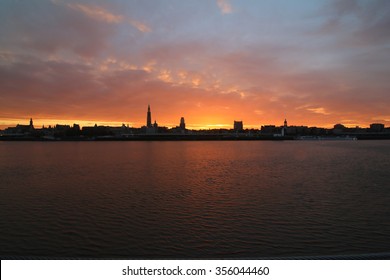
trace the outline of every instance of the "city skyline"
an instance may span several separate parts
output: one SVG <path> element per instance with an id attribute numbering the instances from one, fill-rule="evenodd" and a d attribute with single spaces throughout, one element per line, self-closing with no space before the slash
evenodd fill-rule
<path id="1" fill-rule="evenodd" d="M 228 126 L 224 127 L 209 127 L 208 129 L 230 129 L 236 131 L 251 130 L 255 130 L 262 129 L 268 127 L 282 128 L 293 127 L 304 127 L 308 128 L 329 129 L 333 128 L 334 129 L 343 128 L 348 129 L 352 128 L 361 129 L 373 128 L 373 127 L 378 126 L 382 129 L 390 129 L 385 124 L 376 122 L 377 123 L 372 123 L 365 127 L 356 126 L 354 127 L 349 127 L 339 123 L 334 124 L 331 128 L 326 127 L 310 126 L 310 127 L 304 124 L 297 124 L 289 125 L 286 117 L 282 124 L 271 124 L 271 123 L 262 125 L 259 127 L 245 126 L 244 121 L 242 120 L 233 120 L 233 123 Z M 81 125 L 78 123 L 73 122 L 73 126 L 82 127 L 94 127 L 98 126 L 103 127 L 105 126 L 114 128 L 120 126 L 120 127 L 135 128 L 142 128 L 146 129 L 146 133 L 154 134 L 158 132 L 159 127 L 171 129 L 175 129 L 180 128 L 183 132 L 186 130 L 198 130 L 190 125 L 186 126 L 185 117 L 182 116 L 178 122 L 174 125 L 169 125 L 163 124 L 159 126 L 156 119 L 152 120 L 152 112 L 150 104 L 148 104 L 147 109 L 146 116 L 146 120 L 144 120 L 144 123 L 139 126 L 131 126 L 123 122 L 119 125 L 113 126 L 102 124 L 95 123 L 91 125 Z M 53 125 L 51 124 L 45 126 L 45 124 L 40 124 L 34 126 L 34 122 L 32 116 L 29 120 L 29 125 L 25 124 L 26 120 L 24 122 L 16 124 L 16 126 L 23 127 L 37 128 L 42 127 L 42 129 L 51 128 L 58 126 L 69 126 L 70 128 L 70 123 L 57 123 Z M 5 129 L 12 129 L 15 127 L 10 126 Z M 207 129 L 208 128 L 198 128 L 201 130 Z"/>
<path id="2" fill-rule="evenodd" d="M 187 129 L 231 128 L 234 120 L 243 121 L 246 128 L 256 128 L 269 124 L 282 125 L 285 118 L 292 125 L 303 125 L 330 128 L 339 123 L 349 127 L 367 127 L 373 123 L 382 123 L 389 128 L 390 84 L 388 78 L 390 71 L 390 59 L 388 55 L 390 40 L 390 1 L 374 1 L 356 0 L 340 1 L 328 0 L 312 1 L 245 1 L 223 0 L 197 1 L 130 1 L 49 0 L 24 2 L 12 1 L 1 1 L 0 9 L 0 129 L 22 124 L 32 117 L 36 126 L 75 123 L 85 126 L 98 125 L 118 126 L 124 123 L 134 127 L 145 125 L 145 103 L 153 107 L 153 122 L 170 127 L 178 126 L 181 117 L 185 118 Z"/>

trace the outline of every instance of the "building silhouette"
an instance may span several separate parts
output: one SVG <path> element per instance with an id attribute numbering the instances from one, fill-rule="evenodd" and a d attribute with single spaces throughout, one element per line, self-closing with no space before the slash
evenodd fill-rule
<path id="1" fill-rule="evenodd" d="M 384 124 L 378 123 L 374 123 L 370 124 L 370 126 L 369 131 L 372 132 L 383 132 L 385 128 Z"/>
<path id="2" fill-rule="evenodd" d="M 158 131 L 158 125 L 156 121 L 156 119 L 152 125 L 151 116 L 151 114 L 150 105 L 148 105 L 147 117 L 146 126 L 146 134 L 156 134 Z"/>
<path id="3" fill-rule="evenodd" d="M 284 124 L 281 130 L 281 135 L 284 136 L 285 136 L 285 135 L 287 132 L 288 124 L 287 123 L 287 119 L 285 119 L 284 122 Z"/>
<path id="4" fill-rule="evenodd" d="M 78 139 L 82 140 L 87 139 L 120 139 L 124 138 L 133 139 L 176 139 L 212 139 L 221 140 L 234 138 L 235 139 L 270 139 L 283 137 L 288 140 L 297 139 L 301 140 L 302 136 L 324 136 L 328 137 L 335 136 L 339 138 L 345 136 L 357 139 L 390 139 L 390 128 L 381 123 L 374 123 L 370 124 L 369 128 L 352 127 L 347 127 L 342 124 L 335 124 L 333 128 L 328 128 L 288 125 L 286 117 L 282 125 L 278 126 L 272 125 L 265 125 L 258 129 L 244 129 L 242 120 L 238 121 L 234 120 L 233 129 L 187 129 L 184 117 L 181 117 L 178 125 L 174 127 L 170 128 L 164 126 L 159 127 L 156 120 L 152 121 L 152 117 L 150 105 L 148 103 L 146 121 L 146 125 L 139 128 L 131 128 L 123 124 L 119 127 L 104 126 L 98 125 L 87 127 L 88 126 L 81 127 L 77 123 L 72 126 L 58 124 L 53 127 L 51 126 L 39 128 L 34 128 L 34 123 L 32 117 L 27 124 L 18 124 L 14 127 L 9 127 L 0 131 L 0 140 L 41 139 L 45 140 Z"/>
<path id="5" fill-rule="evenodd" d="M 151 116 L 150 105 L 148 105 L 147 118 L 146 126 L 147 128 L 151 128 L 152 127 Z"/>
<path id="6" fill-rule="evenodd" d="M 185 123 L 184 117 L 181 117 L 180 121 L 180 125 L 179 126 L 182 131 L 185 131 L 186 128 Z"/>
<path id="7" fill-rule="evenodd" d="M 33 120 L 31 117 L 28 125 L 25 125 L 17 124 L 16 127 L 9 127 L 4 130 L 5 134 L 10 135 L 32 135 L 35 131 L 35 129 L 33 124 Z"/>
<path id="8" fill-rule="evenodd" d="M 233 128 L 235 132 L 239 132 L 243 131 L 243 121 L 234 121 L 234 125 Z"/>
<path id="9" fill-rule="evenodd" d="M 346 128 L 343 124 L 335 124 L 333 130 L 333 134 L 340 134 L 344 133 L 344 132 Z"/>

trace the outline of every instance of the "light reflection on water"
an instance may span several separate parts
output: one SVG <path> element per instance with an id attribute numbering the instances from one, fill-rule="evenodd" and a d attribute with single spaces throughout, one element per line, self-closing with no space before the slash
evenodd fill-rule
<path id="1" fill-rule="evenodd" d="M 247 258 L 351 254 L 390 252 L 390 180 L 388 174 L 390 167 L 390 141 L 325 141 L 313 142 L 297 141 L 275 142 L 255 141 L 217 142 L 67 142 L 52 143 L 32 142 L 0 142 L 0 256 L 129 258 Z"/>

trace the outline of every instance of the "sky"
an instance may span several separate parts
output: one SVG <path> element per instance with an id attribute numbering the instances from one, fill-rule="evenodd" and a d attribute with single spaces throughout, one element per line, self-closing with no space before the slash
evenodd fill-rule
<path id="1" fill-rule="evenodd" d="M 147 106 L 151 105 L 152 117 L 161 126 L 176 127 L 184 116 L 188 128 L 232 128 L 234 120 L 242 120 L 245 128 L 256 128 L 269 124 L 282 125 L 285 118 L 289 125 L 300 125 L 328 127 L 341 123 L 349 127 L 366 127 L 373 123 L 382 123 L 390 127 L 390 1 L 385 0 L 187 0 L 0 0 L 0 128 L 28 123 L 30 117 L 34 119 L 35 126 L 77 123 L 81 125 L 129 125 L 135 127 L 145 126 Z"/>

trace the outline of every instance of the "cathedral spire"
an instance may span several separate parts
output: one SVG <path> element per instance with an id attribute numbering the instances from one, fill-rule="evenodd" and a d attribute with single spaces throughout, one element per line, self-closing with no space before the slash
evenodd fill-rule
<path id="1" fill-rule="evenodd" d="M 149 127 L 152 127 L 151 116 L 150 105 L 148 105 L 147 120 L 147 125 L 145 126 Z"/>

